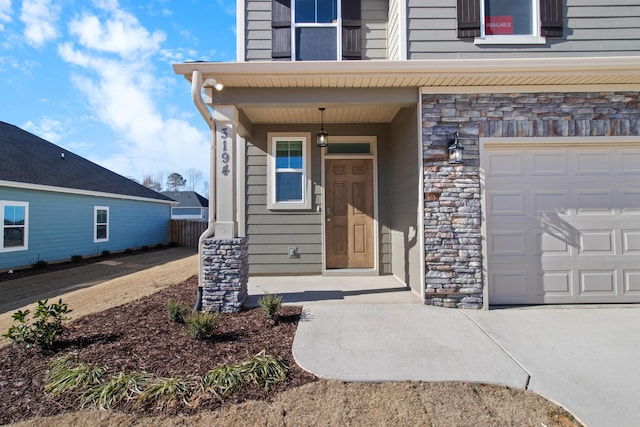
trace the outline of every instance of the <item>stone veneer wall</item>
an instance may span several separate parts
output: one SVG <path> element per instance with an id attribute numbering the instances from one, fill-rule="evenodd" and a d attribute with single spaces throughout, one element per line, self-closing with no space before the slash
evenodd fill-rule
<path id="1" fill-rule="evenodd" d="M 540 137 L 619 136 L 640 135 L 640 96 L 638 92 L 594 92 L 590 93 L 520 93 L 498 94 L 426 94 L 422 96 L 422 134 L 424 165 L 424 215 L 426 286 L 425 303 L 440 306 L 462 308 L 479 308 L 483 307 L 482 249 L 478 137 Z M 460 133 L 461 142 L 464 147 L 464 165 L 448 165 L 447 160 L 447 144 L 456 130 Z"/>
<path id="2" fill-rule="evenodd" d="M 204 240 L 200 255 L 203 259 L 202 284 L 203 288 L 202 303 L 203 311 L 239 312 L 248 294 L 247 286 L 248 280 L 248 238 L 220 239 L 212 238 Z"/>

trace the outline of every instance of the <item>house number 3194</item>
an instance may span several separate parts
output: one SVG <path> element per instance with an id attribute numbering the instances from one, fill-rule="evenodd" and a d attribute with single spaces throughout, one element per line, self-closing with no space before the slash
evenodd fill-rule
<path id="1" fill-rule="evenodd" d="M 230 159 L 230 155 L 228 151 L 228 140 L 229 136 L 228 133 L 228 129 L 229 128 L 225 127 L 221 129 L 222 139 L 222 147 L 221 158 L 223 165 L 221 172 L 226 177 L 231 171 L 229 165 Z"/>

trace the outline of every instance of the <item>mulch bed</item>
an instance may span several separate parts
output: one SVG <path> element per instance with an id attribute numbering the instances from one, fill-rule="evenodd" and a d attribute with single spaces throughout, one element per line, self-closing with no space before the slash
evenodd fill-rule
<path id="1" fill-rule="evenodd" d="M 166 288 L 152 295 L 125 305 L 87 316 L 67 324 L 64 332 L 53 349 L 45 352 L 37 348 L 28 349 L 11 345 L 0 350 L 0 424 L 9 423 L 36 417 L 53 415 L 78 409 L 77 404 L 63 400 L 52 400 L 43 392 L 48 361 L 76 351 L 80 361 L 108 367 L 109 373 L 143 371 L 161 376 L 170 376 L 188 374 L 202 375 L 220 365 L 241 362 L 263 350 L 268 354 L 285 359 L 290 367 L 286 381 L 270 389 L 268 393 L 261 388 L 251 387 L 239 392 L 222 402 L 215 398 L 202 400 L 191 406 L 180 403 L 164 408 L 165 413 L 192 413 L 199 410 L 211 409 L 252 399 L 268 399 L 276 393 L 314 381 L 316 377 L 299 368 L 294 361 L 291 350 L 294 336 L 301 313 L 301 307 L 284 306 L 280 312 L 280 321 L 275 325 L 258 309 L 250 309 L 234 314 L 222 314 L 215 336 L 211 340 L 198 341 L 189 336 L 185 325 L 174 323 L 169 320 L 163 303 L 171 298 L 192 305 L 198 279 L 194 276 L 185 282 Z M 158 408 L 124 403 L 116 408 L 131 413 L 157 414 Z"/>

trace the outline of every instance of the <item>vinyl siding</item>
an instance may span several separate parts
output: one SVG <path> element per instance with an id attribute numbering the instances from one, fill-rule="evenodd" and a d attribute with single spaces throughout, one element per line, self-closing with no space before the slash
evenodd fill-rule
<path id="1" fill-rule="evenodd" d="M 246 163 L 246 220 L 249 245 L 249 262 L 250 274 L 320 274 L 322 270 L 322 217 L 320 212 L 322 199 L 321 176 L 321 151 L 312 144 L 311 155 L 311 170 L 313 201 L 311 211 L 271 211 L 267 209 L 267 132 L 311 132 L 313 137 L 318 129 L 318 124 L 305 125 L 259 125 L 254 128 L 253 136 L 247 138 Z M 332 135 L 377 135 L 379 144 L 387 139 L 387 125 L 338 125 L 325 123 L 325 129 Z M 381 273 L 390 273 L 390 238 L 388 224 L 387 214 L 379 213 L 381 228 L 379 237 Z M 299 256 L 295 258 L 288 258 L 288 247 L 297 247 Z M 388 190 L 379 189 L 379 201 L 384 200 L 388 195 Z"/>
<path id="2" fill-rule="evenodd" d="M 548 38 L 545 45 L 504 45 L 500 46 L 474 45 L 472 39 L 458 39 L 456 32 L 456 0 L 408 0 L 408 59 L 495 58 L 530 57 L 605 56 L 636 55 L 640 53 L 640 0 L 613 0 L 606 6 L 596 0 L 566 0 L 564 11 L 565 28 L 563 38 Z"/>
<path id="3" fill-rule="evenodd" d="M 388 20 L 387 37 L 387 44 L 388 60 L 400 60 L 400 48 L 399 50 L 400 36 L 399 32 L 400 30 L 399 13 L 398 9 L 399 7 L 398 0 L 389 0 Z"/>
<path id="4" fill-rule="evenodd" d="M 245 30 L 245 61 L 271 61 L 271 0 L 246 0 Z M 387 16 L 387 0 L 362 0 L 362 60 L 387 59 L 387 30 L 386 26 Z"/>
<path id="5" fill-rule="evenodd" d="M 104 250 L 117 251 L 144 246 L 151 246 L 161 243 L 168 244 L 170 208 L 169 204 L 127 200 L 30 190 L 0 187 L 0 200 L 24 201 L 29 203 L 28 241 L 28 250 L 22 251 L 0 253 L 0 269 L 5 269 L 30 265 L 39 259 L 49 262 L 67 260 L 73 255 L 91 256 L 100 254 Z M 94 206 L 109 207 L 109 242 L 93 243 Z"/>
<path id="6" fill-rule="evenodd" d="M 419 182 L 419 171 L 417 121 L 417 114 L 414 108 L 406 108 L 399 113 L 391 124 L 392 146 L 389 159 L 390 167 L 389 179 L 393 190 L 390 194 L 391 240 L 391 262 L 393 274 L 410 286 L 416 294 L 421 294 L 421 281 L 422 255 L 418 236 Z"/>

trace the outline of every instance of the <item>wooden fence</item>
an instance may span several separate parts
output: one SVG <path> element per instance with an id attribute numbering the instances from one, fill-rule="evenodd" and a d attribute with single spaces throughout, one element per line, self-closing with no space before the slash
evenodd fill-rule
<path id="1" fill-rule="evenodd" d="M 178 246 L 185 247 L 190 247 L 197 248 L 200 235 L 207 229 L 207 221 L 170 220 L 170 241 L 175 242 Z"/>

